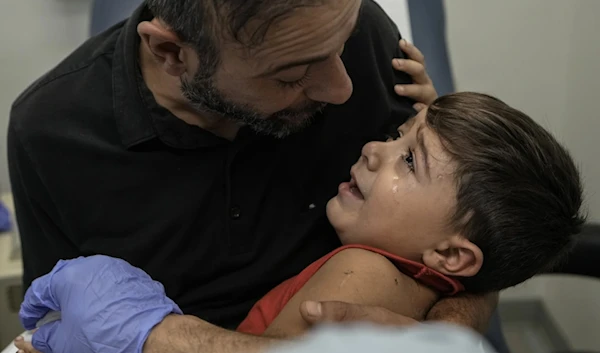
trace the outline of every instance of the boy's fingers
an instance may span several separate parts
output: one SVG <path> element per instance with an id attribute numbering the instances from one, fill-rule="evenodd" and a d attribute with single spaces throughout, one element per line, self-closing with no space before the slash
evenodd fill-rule
<path id="1" fill-rule="evenodd" d="M 394 59 L 392 63 L 394 69 L 405 72 L 406 73 L 413 78 L 413 81 L 418 84 L 428 84 L 430 80 L 429 76 L 428 76 L 424 66 L 420 63 L 416 61 L 412 60 L 400 59 Z"/>
<path id="2" fill-rule="evenodd" d="M 407 54 L 409 58 L 418 62 L 424 65 L 425 65 L 425 58 L 422 52 L 415 46 L 410 43 L 404 39 L 400 40 L 400 46 L 403 52 Z"/>
<path id="3" fill-rule="evenodd" d="M 428 105 L 421 103 L 417 103 L 413 105 L 413 107 L 415 110 L 415 111 L 419 112 L 428 107 L 426 106 Z"/>
<path id="4" fill-rule="evenodd" d="M 408 85 L 396 85 L 394 88 L 396 93 L 399 95 L 411 98 L 418 102 L 424 102 L 424 90 L 422 86 L 418 85 Z"/>

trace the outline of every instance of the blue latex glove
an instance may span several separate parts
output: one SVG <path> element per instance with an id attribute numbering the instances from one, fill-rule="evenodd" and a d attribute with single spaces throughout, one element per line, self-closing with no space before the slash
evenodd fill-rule
<path id="1" fill-rule="evenodd" d="M 143 345 L 153 327 L 162 321 L 164 317 L 172 313 L 182 314 L 180 308 L 166 296 L 163 286 L 143 271 L 119 259 L 98 255 L 59 262 L 50 273 L 35 280 L 27 291 L 19 313 L 22 324 L 28 330 L 34 329 L 38 321 L 49 311 L 61 311 L 61 319 L 42 326 L 33 334 L 32 345 L 42 353 L 141 353 Z"/>

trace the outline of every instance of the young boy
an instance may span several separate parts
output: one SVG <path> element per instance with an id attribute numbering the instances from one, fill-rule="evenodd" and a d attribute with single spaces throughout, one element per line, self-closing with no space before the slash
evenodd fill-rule
<path id="1" fill-rule="evenodd" d="M 303 301 L 342 301 L 382 307 L 421 321 L 441 295 L 452 295 L 465 290 L 472 292 L 497 291 L 517 284 L 552 267 L 566 256 L 584 220 L 581 214 L 582 188 L 577 168 L 566 150 L 546 131 L 529 117 L 490 96 L 474 93 L 458 93 L 442 97 L 399 128 L 397 137 L 384 142 L 371 142 L 364 146 L 361 157 L 352 169 L 350 182 L 341 184 L 338 193 L 327 205 L 327 215 L 344 246 L 315 262 L 298 275 L 280 284 L 258 302 L 238 328 L 241 332 L 279 337 L 297 336 L 309 328 L 298 309 Z"/>

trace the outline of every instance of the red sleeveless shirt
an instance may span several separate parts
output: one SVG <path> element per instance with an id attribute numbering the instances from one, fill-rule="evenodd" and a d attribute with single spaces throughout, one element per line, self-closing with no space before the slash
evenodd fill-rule
<path id="1" fill-rule="evenodd" d="M 419 282 L 445 295 L 453 295 L 464 290 L 463 285 L 457 280 L 440 273 L 427 267 L 423 264 L 408 260 L 382 250 L 362 245 L 347 245 L 338 248 L 311 264 L 299 274 L 283 282 L 268 293 L 255 304 L 243 322 L 238 326 L 237 331 L 249 334 L 258 335 L 262 335 L 267 328 L 275 319 L 289 301 L 328 260 L 338 253 L 346 249 L 357 248 L 371 251 L 384 256 L 395 264 L 399 271 L 413 278 Z"/>

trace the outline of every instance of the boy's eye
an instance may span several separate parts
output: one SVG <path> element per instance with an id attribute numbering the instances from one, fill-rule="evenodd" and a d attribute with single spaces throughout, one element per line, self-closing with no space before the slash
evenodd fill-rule
<path id="1" fill-rule="evenodd" d="M 406 163 L 409 168 L 411 172 L 414 172 L 414 156 L 412 151 L 410 150 L 409 150 L 407 155 L 404 158 L 405 163 Z"/>
<path id="2" fill-rule="evenodd" d="M 392 132 L 386 135 L 386 142 L 388 142 L 401 138 L 403 135 L 401 131 L 396 129 Z"/>

